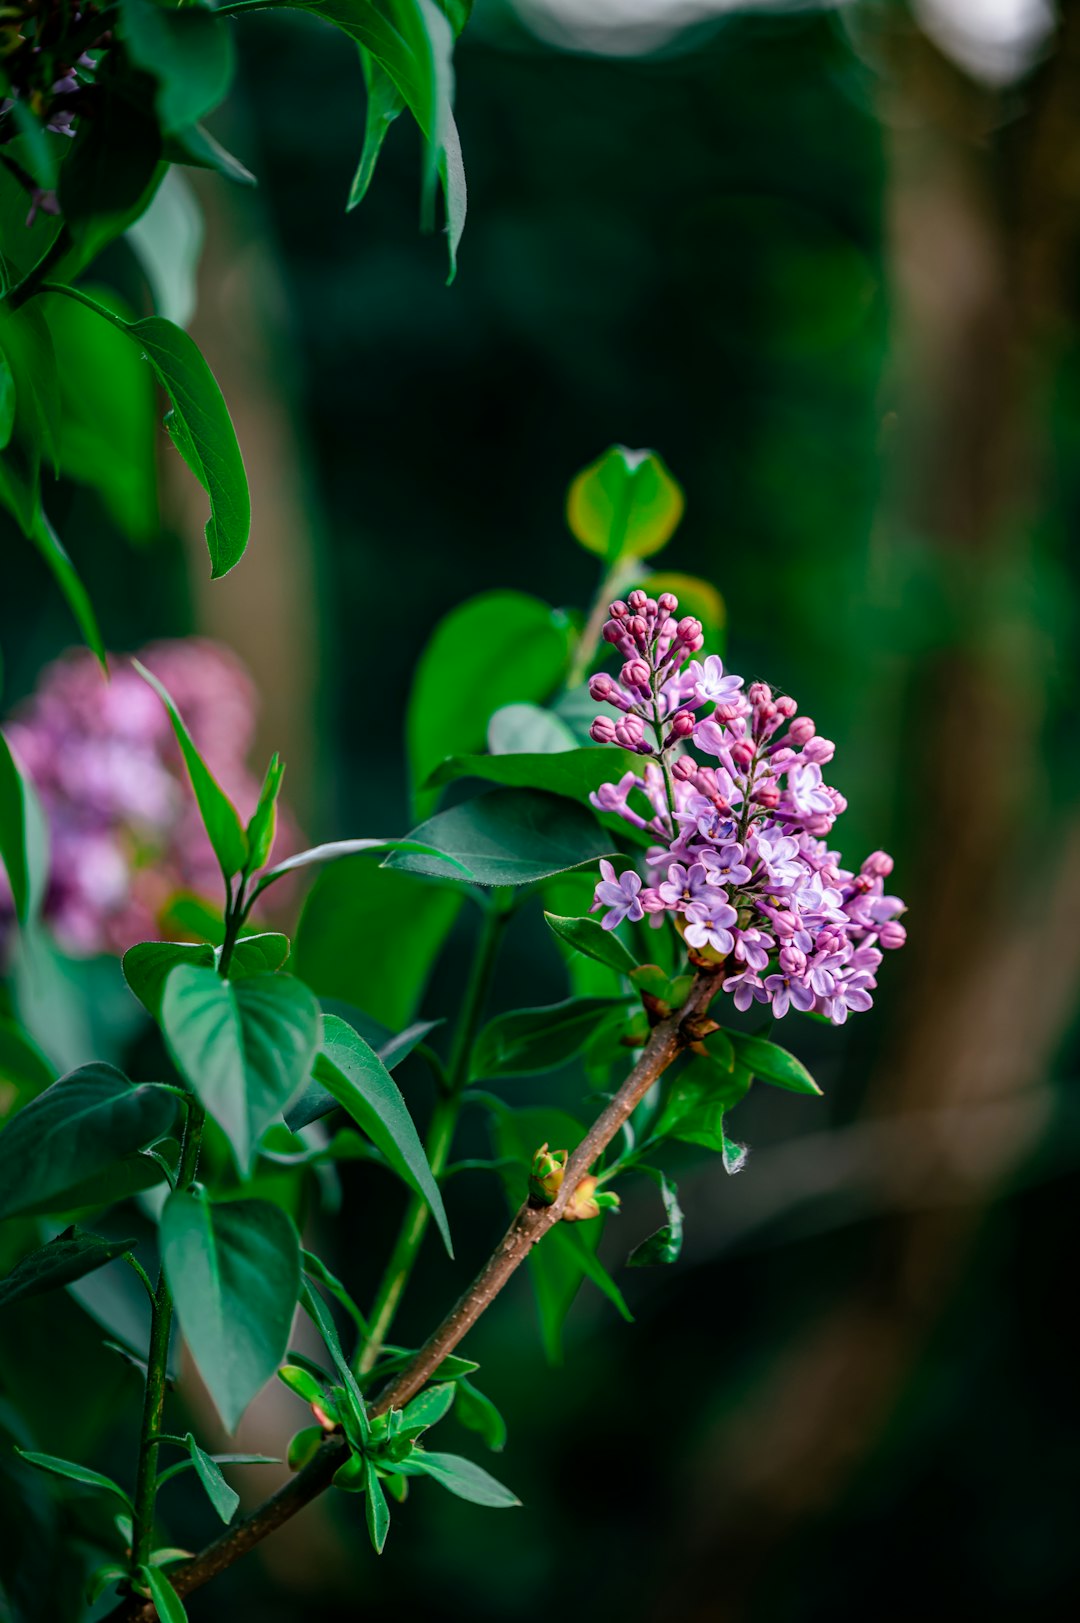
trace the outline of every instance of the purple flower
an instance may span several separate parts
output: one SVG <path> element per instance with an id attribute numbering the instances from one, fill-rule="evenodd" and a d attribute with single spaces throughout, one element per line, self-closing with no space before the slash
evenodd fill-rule
<path id="1" fill-rule="evenodd" d="M 711 891 L 710 876 L 702 862 L 693 864 L 689 869 L 681 863 L 672 863 L 667 870 L 667 880 L 658 886 L 658 894 L 666 906 L 673 909 L 681 909 L 684 903 L 709 900 Z"/>
<path id="2" fill-rule="evenodd" d="M 702 853 L 702 861 L 708 869 L 710 881 L 715 885 L 736 886 L 744 884 L 750 880 L 751 871 L 743 860 L 743 850 L 740 845 L 732 843 L 722 847 L 718 852 L 708 851 Z"/>
<path id="3" fill-rule="evenodd" d="M 782 1018 L 788 1011 L 789 1005 L 803 1013 L 812 1008 L 815 1000 L 814 994 L 803 981 L 785 973 L 775 973 L 768 976 L 764 983 L 765 991 L 772 1004 L 773 1013 L 776 1018 Z"/>
<path id="4" fill-rule="evenodd" d="M 754 1002 L 768 1002 L 768 995 L 757 973 L 749 968 L 740 973 L 725 979 L 723 983 L 724 990 L 732 993 L 736 1008 L 743 1012 L 749 1009 Z"/>
<path id="5" fill-rule="evenodd" d="M 874 984 L 872 977 L 865 974 L 854 974 L 838 982 L 828 1004 L 828 1014 L 833 1024 L 839 1025 L 845 1022 L 849 1012 L 863 1012 L 871 1008 L 872 1000 L 869 990 Z"/>
<path id="6" fill-rule="evenodd" d="M 689 945 L 698 950 L 709 948 L 726 955 L 732 952 L 735 943 L 729 927 L 736 924 L 738 916 L 736 910 L 728 904 L 720 892 L 720 899 L 707 902 L 694 902 L 686 907 L 685 914 L 687 921 L 684 938 Z"/>
<path id="7" fill-rule="evenodd" d="M 613 930 L 626 919 L 636 923 L 644 917 L 644 908 L 639 895 L 642 888 L 642 881 L 639 875 L 631 869 L 617 877 L 610 861 L 601 860 L 600 867 L 603 878 L 596 886 L 592 912 L 603 906 L 610 909 L 601 921 L 602 927 L 607 930 Z"/>
<path id="8" fill-rule="evenodd" d="M 716 655 L 710 655 L 703 662 L 691 661 L 684 674 L 684 684 L 685 702 L 698 706 L 707 703 L 716 705 L 727 703 L 738 698 L 743 684 L 743 678 L 732 675 L 725 676 L 722 660 Z"/>

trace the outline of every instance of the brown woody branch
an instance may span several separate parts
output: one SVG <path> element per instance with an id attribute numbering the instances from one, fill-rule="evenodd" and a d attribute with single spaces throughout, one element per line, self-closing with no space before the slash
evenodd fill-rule
<path id="1" fill-rule="evenodd" d="M 487 1263 L 445 1318 L 401 1372 L 379 1394 L 369 1410 L 375 1416 L 403 1406 L 422 1388 L 497 1296 L 543 1235 L 559 1221 L 572 1192 L 651 1088 L 681 1052 L 693 1042 L 697 1019 L 706 1011 L 720 980 L 718 969 L 700 969 L 683 1008 L 656 1025 L 635 1067 L 568 1159 L 561 1189 L 551 1206 L 522 1205 Z M 302 1470 L 247 1517 L 188 1561 L 169 1570 L 171 1581 L 181 1597 L 200 1587 L 235 1562 L 324 1491 L 347 1456 L 349 1447 L 341 1437 L 332 1437 Z M 151 1601 L 133 1596 L 111 1615 L 109 1623 L 153 1623 L 159 1614 Z"/>

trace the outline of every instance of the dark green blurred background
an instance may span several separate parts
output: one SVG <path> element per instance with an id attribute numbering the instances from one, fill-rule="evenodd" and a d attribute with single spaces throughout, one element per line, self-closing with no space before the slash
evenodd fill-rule
<path id="1" fill-rule="evenodd" d="M 1080 44 L 1074 8 L 1015 4 L 1016 45 L 986 54 L 1010 5 L 926 1 L 915 20 L 893 3 L 706 14 L 651 52 L 610 1 L 562 0 L 563 48 L 527 32 L 508 7 L 482 4 L 459 49 L 457 108 L 471 196 L 457 284 L 445 289 L 443 243 L 417 235 L 417 150 L 406 128 L 394 128 L 372 193 L 355 215 L 342 212 L 363 123 L 360 69 L 342 38 L 305 17 L 246 20 L 241 88 L 217 131 L 261 178 L 257 193 L 202 186 L 208 237 L 196 334 L 224 385 L 252 476 L 255 520 L 251 553 L 224 584 L 204 582 L 198 509 L 170 469 L 163 480 L 168 535 L 151 556 L 118 541 L 88 493 L 55 514 L 116 649 L 196 628 L 225 639 L 248 659 L 264 692 L 263 738 L 288 758 L 290 797 L 312 837 L 404 830 L 407 813 L 400 735 L 410 669 L 434 622 L 464 596 L 497 584 L 580 605 L 597 582 L 561 521 L 567 480 L 612 440 L 657 447 L 685 488 L 688 512 L 663 564 L 714 579 L 727 600 L 731 667 L 789 689 L 839 747 L 832 779 L 849 797 L 845 850 L 893 849 L 911 934 L 907 953 L 886 963 L 877 1008 L 840 1033 L 802 1024 L 791 1039 L 826 1087 L 823 1103 L 755 1091 L 737 1117 L 753 1155 L 737 1181 L 686 1151 L 687 1251 L 670 1273 L 619 1274 L 639 1322 L 627 1328 L 594 1293 L 575 1305 L 562 1369 L 546 1367 L 523 1279 L 469 1341 L 511 1429 L 498 1469 L 527 1507 L 502 1518 L 436 1495 L 413 1495 L 380 1562 L 369 1554 L 355 1502 L 322 1503 L 190 1604 L 192 1619 L 433 1618 L 813 1619 L 1073 1616 L 1077 1597 L 1078 1337 L 1069 1327 L 1080 1125 L 1073 1101 L 1080 918 L 1075 632 L 1080 449 L 1076 237 L 1080 206 Z M 72 638 L 63 610 L 25 548 L 13 549 L 0 616 L 10 704 Z M 401 1328 L 420 1336 L 496 1236 L 504 1207 L 483 1180 L 449 1185 L 460 1266 L 426 1252 Z M 347 1184 L 348 1237 L 332 1262 L 367 1296 L 399 1194 L 357 1169 Z M 536 914 L 516 923 L 496 997 L 541 1003 L 564 990 Z M 604 1244 L 613 1267 L 656 1215 L 641 1193 Z M 293 1416 L 278 1405 L 246 1437 L 274 1453 Z M 176 1542 L 202 1538 L 199 1504 L 177 1498 Z M 431 989 L 432 1010 L 454 1005 L 453 962 Z M 586 51 L 573 26 L 614 18 Z M 402 1072 L 418 1112 L 426 1107 L 422 1073 Z M 132 1381 L 114 1399 L 135 1412 Z"/>

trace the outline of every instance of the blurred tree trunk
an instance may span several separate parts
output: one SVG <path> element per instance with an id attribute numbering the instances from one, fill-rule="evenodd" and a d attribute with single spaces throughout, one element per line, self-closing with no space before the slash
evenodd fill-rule
<path id="1" fill-rule="evenodd" d="M 876 1116 L 1014 1100 L 1045 1078 L 1074 1007 L 1080 976 L 1080 813 L 1057 803 L 1042 757 L 1050 653 L 1035 602 L 1052 483 L 1051 386 L 1073 329 L 1068 300 L 1080 208 L 1080 18 L 1070 5 L 1053 56 L 1029 83 L 1023 117 L 1007 124 L 1002 97 L 972 85 L 907 21 L 892 23 L 881 111 L 890 151 L 888 227 L 894 333 L 886 412 L 894 423 L 879 546 L 898 550 L 913 536 L 931 549 L 954 626 L 968 629 L 911 671 L 912 731 L 905 744 L 922 852 L 904 889 L 911 904 L 905 995 L 887 1066 L 867 1087 L 867 1111 Z M 706 1619 L 753 1616 L 756 1586 L 787 1533 L 833 1503 L 874 1446 L 964 1265 L 982 1212 L 1032 1143 L 1010 1131 L 993 1143 L 940 1136 L 925 1143 L 926 1208 L 887 1220 L 857 1292 L 832 1306 L 762 1373 L 731 1416 L 705 1438 L 687 1509 L 686 1561 L 671 1563 L 659 1615 Z M 971 1110 L 983 1135 L 1013 1113 Z"/>

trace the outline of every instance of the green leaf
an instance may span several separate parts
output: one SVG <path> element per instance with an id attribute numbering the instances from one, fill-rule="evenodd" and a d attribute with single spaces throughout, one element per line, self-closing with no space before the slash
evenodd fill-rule
<path id="1" fill-rule="evenodd" d="M 411 875 L 379 867 L 362 858 L 348 858 L 324 872 L 308 895 L 295 935 L 292 967 L 320 996 L 339 999 L 369 1012 L 391 1029 L 400 1029 L 413 1019 L 431 971 L 461 907 L 460 890 L 433 886 Z"/>
<path id="2" fill-rule="evenodd" d="M 70 557 L 45 514 L 39 510 L 29 533 L 61 592 L 88 646 L 106 669 L 106 651 L 93 606 Z"/>
<path id="3" fill-rule="evenodd" d="M 634 957 L 612 931 L 606 931 L 595 919 L 584 917 L 564 917 L 545 911 L 545 921 L 556 936 L 576 952 L 605 965 L 624 975 L 630 975 L 638 966 Z"/>
<path id="4" fill-rule="evenodd" d="M 366 1519 L 370 1540 L 377 1554 L 381 1554 L 385 1544 L 390 1524 L 390 1513 L 374 1462 L 368 1455 L 363 1460 L 366 1494 L 365 1507 Z"/>
<path id="5" fill-rule="evenodd" d="M 276 752 L 272 758 L 267 771 L 256 808 L 247 826 L 246 837 L 249 854 L 245 869 L 249 875 L 262 868 L 270 856 L 276 832 L 277 804 L 285 768 Z"/>
<path id="6" fill-rule="evenodd" d="M 683 1214 L 678 1201 L 676 1184 L 661 1172 L 652 1173 L 652 1169 L 640 1168 L 656 1178 L 658 1182 L 667 1219 L 667 1223 L 638 1245 L 627 1258 L 627 1266 L 636 1267 L 675 1263 L 681 1251 L 684 1225 Z"/>
<path id="7" fill-rule="evenodd" d="M 121 34 L 131 60 L 157 80 L 155 104 L 162 131 L 169 134 L 193 124 L 219 104 L 227 93 L 233 70 L 232 38 L 228 25 L 199 4 L 188 3 L 181 11 L 155 4 L 148 0 L 120 0 Z"/>
<path id="8" fill-rule="evenodd" d="M 127 230 L 125 237 L 139 262 L 153 296 L 155 312 L 186 330 L 197 308 L 197 275 L 204 237 L 203 215 L 190 185 L 178 169 L 170 167 L 146 211 Z M 127 363 L 140 374 L 140 389 L 144 386 L 150 396 L 150 417 L 153 413 L 153 379 L 129 343 L 124 343 Z M 65 309 L 77 309 L 72 300 L 66 302 Z M 106 331 L 105 322 L 96 324 Z M 118 344 L 124 335 L 116 334 Z"/>
<path id="9" fill-rule="evenodd" d="M 664 571 L 648 574 L 645 582 L 649 595 L 655 598 L 662 593 L 669 592 L 675 595 L 679 602 L 679 616 L 692 615 L 702 622 L 706 646 L 712 652 L 722 652 L 727 613 L 724 599 L 712 583 L 701 578 L 680 573 Z"/>
<path id="10" fill-rule="evenodd" d="M 398 854 L 389 857 L 386 867 L 436 878 L 454 879 L 458 871 L 447 858 L 465 863 L 479 886 L 523 886 L 589 864 L 612 854 L 610 840 L 585 808 L 566 798 L 527 789 L 497 789 L 434 816 L 414 830 L 412 837 L 436 848 L 442 855 Z"/>
<path id="11" fill-rule="evenodd" d="M 108 1174 L 123 1158 L 166 1134 L 174 1121 L 177 1105 L 176 1096 L 153 1083 L 134 1086 L 112 1066 L 94 1063 L 71 1072 L 28 1103 L 0 1133 L 0 1217 L 68 1209 L 90 1202 L 71 1198 L 97 1174 Z"/>
<path id="12" fill-rule="evenodd" d="M 143 211 L 160 177 L 161 135 L 153 113 L 109 79 L 99 82 L 94 117 L 82 119 L 59 172 L 58 197 L 65 226 L 76 245 L 74 260 L 61 263 L 61 274 L 74 274 Z"/>
<path id="13" fill-rule="evenodd" d="M 428 1475 L 455 1496 L 489 1508 L 510 1508 L 520 1505 L 521 1501 L 513 1493 L 475 1463 L 456 1455 L 430 1452 L 418 1449 L 396 1468 L 404 1475 Z"/>
<path id="14" fill-rule="evenodd" d="M 161 1019 L 169 1049 L 181 1074 L 229 1138 L 243 1175 L 251 1170 L 260 1138 L 308 1077 L 319 1040 L 321 1014 L 313 994 L 299 980 L 284 974 L 259 974 L 228 982 L 211 969 L 182 964 L 170 973 L 161 1002 Z"/>
<path id="15" fill-rule="evenodd" d="M 368 191 L 384 141 L 391 125 L 405 108 L 405 100 L 385 70 L 371 54 L 361 46 L 360 57 L 367 89 L 367 102 L 362 153 L 354 176 L 347 203 L 347 211 L 357 207 Z"/>
<path id="16" fill-rule="evenodd" d="M 27 1463 L 46 1472 L 74 1481 L 80 1484 L 117 1497 L 129 1511 L 133 1508 L 128 1496 L 119 1485 L 106 1476 L 81 1465 L 49 1454 L 35 1452 L 16 1447 L 15 1452 Z"/>
<path id="17" fill-rule="evenodd" d="M 229 413 L 217 381 L 194 341 L 179 327 L 159 316 L 123 324 L 123 329 L 139 347 L 172 404 L 164 421 L 175 447 L 209 497 L 211 510 L 205 533 L 214 580 L 227 574 L 244 554 L 250 529 L 250 501 L 246 472 Z"/>
<path id="18" fill-rule="evenodd" d="M 586 1238 L 586 1234 L 580 1225 L 564 1226 L 560 1224 L 545 1238 L 550 1239 L 552 1232 L 560 1237 L 560 1242 L 570 1250 L 576 1253 L 582 1272 L 601 1292 L 611 1302 L 625 1322 L 633 1322 L 633 1316 L 619 1288 L 596 1254 L 596 1245 Z M 599 1223 L 594 1219 L 584 1226 L 587 1228 L 599 1228 Z"/>
<path id="19" fill-rule="evenodd" d="M 411 1116 L 399 1089 L 374 1050 L 342 1019 L 330 1015 L 324 1016 L 322 1045 L 315 1066 L 315 1075 L 385 1156 L 390 1165 L 428 1204 L 450 1256 L 454 1256 L 442 1198 Z"/>
<path id="20" fill-rule="evenodd" d="M 660 1114 L 652 1131 L 657 1138 L 672 1137 L 680 1141 L 696 1143 L 714 1151 L 722 1151 L 726 1142 L 723 1127 L 724 1113 L 739 1103 L 749 1090 L 752 1080 L 751 1074 L 740 1065 L 732 1072 L 709 1057 L 700 1056 L 693 1059 L 671 1082 Z"/>
<path id="21" fill-rule="evenodd" d="M 358 1029 L 358 1022 L 364 1026 L 360 1034 L 376 1054 L 387 1070 L 391 1071 L 407 1057 L 441 1022 L 421 1021 L 415 1023 L 396 1036 L 392 1036 L 376 1022 L 360 1016 L 360 1011 L 354 1011 L 350 1022 L 354 1030 Z M 313 1079 L 294 1100 L 285 1113 L 286 1125 L 294 1132 L 342 1107 L 332 1093 L 318 1081 Z"/>
<path id="22" fill-rule="evenodd" d="M 0 450 L 5 449 L 10 442 L 14 430 L 17 398 L 14 375 L 6 355 L 0 350 Z"/>
<path id="23" fill-rule="evenodd" d="M 365 1445 L 371 1436 L 366 1407 L 359 1385 L 348 1361 L 345 1357 L 331 1314 L 319 1296 L 305 1279 L 300 1292 L 300 1304 L 319 1330 L 343 1385 L 341 1391 L 347 1412 L 343 1419 L 351 1415 L 357 1437 L 361 1445 Z"/>
<path id="24" fill-rule="evenodd" d="M 372 837 L 326 843 L 300 852 L 276 865 L 261 877 L 253 894 L 253 900 L 272 883 L 286 874 L 305 867 L 365 853 L 370 854 L 403 851 L 424 854 L 437 854 L 434 847 L 408 838 L 403 839 Z M 467 880 L 472 877 L 464 864 L 456 863 L 457 878 Z"/>
<path id="25" fill-rule="evenodd" d="M 626 1006 L 624 998 L 569 998 L 557 1005 L 509 1012 L 495 1018 L 480 1032 L 474 1047 L 470 1070 L 472 1081 L 503 1076 L 532 1074 L 555 1069 L 567 1063 L 580 1053 L 598 1029 L 616 1013 L 623 1015 Z"/>
<path id="26" fill-rule="evenodd" d="M 507 1435 L 506 1423 L 493 1401 L 462 1376 L 457 1382 L 458 1395 L 455 1412 L 458 1420 L 468 1429 L 476 1432 L 491 1451 L 501 1452 L 505 1446 Z"/>
<path id="27" fill-rule="evenodd" d="M 186 765 L 203 822 L 226 882 L 244 868 L 248 855 L 247 841 L 235 807 L 213 777 L 198 751 L 171 696 L 158 678 L 137 660 L 132 660 L 134 667 L 155 691 L 166 707 Z"/>
<path id="28" fill-rule="evenodd" d="M 255 177 L 234 155 L 230 153 L 202 126 L 197 124 L 166 137 L 162 155 L 169 163 L 186 165 L 213 171 L 238 184 L 252 186 L 257 184 Z"/>
<path id="29" fill-rule="evenodd" d="M 462 778 L 474 778 L 510 787 L 539 789 L 585 802 L 604 783 L 617 781 L 628 768 L 630 758 L 622 751 L 606 745 L 568 749 L 559 753 L 532 753 L 453 756 L 442 762 L 428 778 L 428 787 L 437 788 Z"/>
<path id="30" fill-rule="evenodd" d="M 0 1308 L 16 1300 L 38 1295 L 59 1288 L 92 1272 L 135 1247 L 135 1240 L 108 1240 L 72 1226 L 37 1250 L 24 1257 L 0 1283 Z"/>
<path id="31" fill-rule="evenodd" d="M 26 844 L 24 784 L 4 736 L 0 731 L 0 861 L 7 876 L 19 922 L 25 924 L 29 913 L 30 891 Z"/>
<path id="32" fill-rule="evenodd" d="M 786 1050 L 762 1038 L 731 1031 L 727 1032 L 739 1064 L 764 1081 L 793 1092 L 820 1096 L 822 1091 L 800 1061 Z"/>
<path id="33" fill-rule="evenodd" d="M 230 1522 L 240 1502 L 239 1495 L 227 1483 L 216 1461 L 199 1447 L 192 1433 L 187 1432 L 186 1442 L 194 1468 L 214 1509 L 226 1525 Z"/>
<path id="34" fill-rule="evenodd" d="M 122 961 L 123 976 L 131 990 L 155 1020 L 159 1020 L 161 1003 L 168 975 L 180 964 L 214 969 L 220 958 L 220 950 L 204 943 L 150 941 L 139 943 L 126 952 Z M 275 931 L 240 938 L 235 945 L 229 965 L 229 980 L 278 970 L 288 958 L 290 946 L 288 937 Z"/>
<path id="35" fill-rule="evenodd" d="M 184 1337 L 226 1429 L 233 1432 L 245 1409 L 284 1358 L 301 1282 L 299 1241 L 290 1217 L 269 1202 L 237 1200 L 213 1204 L 204 1190 L 198 1188 L 171 1193 L 159 1219 L 162 1262 Z"/>
<path id="36" fill-rule="evenodd" d="M 140 1566 L 139 1573 L 150 1592 L 160 1623 L 187 1623 L 187 1616 L 184 1606 L 168 1578 L 160 1566 L 152 1564 Z"/>
<path id="37" fill-rule="evenodd" d="M 21 1094 L 26 1091 L 32 1094 L 40 1092 L 55 1080 L 55 1069 L 31 1038 L 13 1021 L 0 1017 L 0 1083 L 12 1086 Z M 0 1116 L 9 1112 L 5 1105 L 0 1107 Z"/>
<path id="38" fill-rule="evenodd" d="M 658 455 L 650 450 L 633 451 L 616 444 L 574 478 L 567 497 L 567 521 L 573 534 L 587 549 L 604 557 L 610 565 L 625 557 L 644 558 L 664 547 L 680 521 L 684 507 L 683 493 Z"/>
<path id="39" fill-rule="evenodd" d="M 513 701 L 542 702 L 561 684 L 569 661 L 570 633 L 564 618 L 536 598 L 509 591 L 493 591 L 471 599 L 451 612 L 436 628 L 418 663 L 409 699 L 406 729 L 416 815 L 423 816 L 433 808 L 437 797 L 420 787 L 446 756 L 479 751 L 484 745 L 488 720 L 494 711 Z"/>
<path id="40" fill-rule="evenodd" d="M 575 734 L 553 711 L 534 704 L 515 703 L 504 706 L 493 714 L 487 728 L 487 746 L 493 755 L 530 753 L 535 754 L 556 754 L 574 750 L 576 746 Z"/>
<path id="41" fill-rule="evenodd" d="M 445 1382 L 428 1387 L 407 1405 L 403 1412 L 402 1429 L 406 1431 L 425 1430 L 436 1424 L 446 1416 L 454 1404 L 457 1393 L 457 1384 L 453 1382 Z"/>

